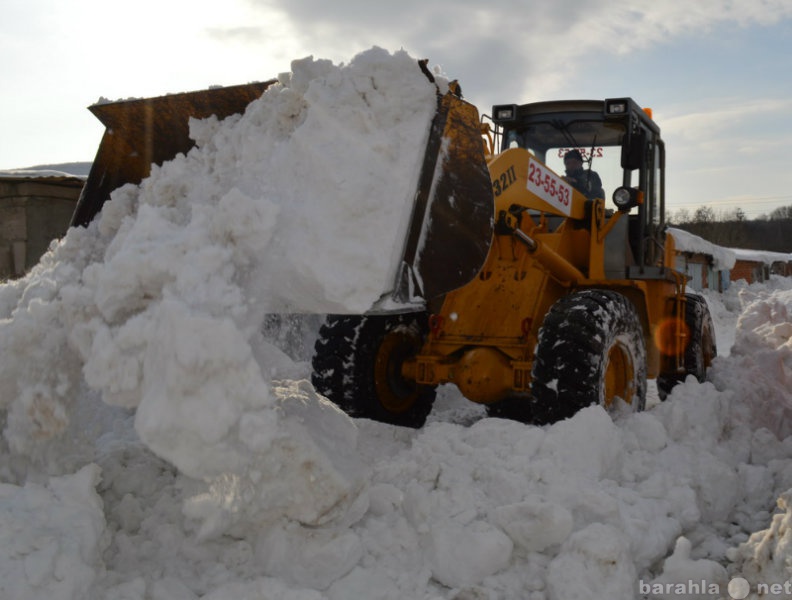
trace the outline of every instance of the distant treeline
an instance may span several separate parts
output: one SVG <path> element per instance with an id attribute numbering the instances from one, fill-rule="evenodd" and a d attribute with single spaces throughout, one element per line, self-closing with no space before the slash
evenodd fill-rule
<path id="1" fill-rule="evenodd" d="M 749 220 L 741 209 L 721 213 L 717 213 L 710 207 L 702 206 L 692 213 L 684 209 L 666 215 L 666 219 L 669 225 L 689 232 L 719 246 L 730 248 L 740 248 L 778 252 L 792 253 L 792 205 L 777 208 L 768 215 Z"/>

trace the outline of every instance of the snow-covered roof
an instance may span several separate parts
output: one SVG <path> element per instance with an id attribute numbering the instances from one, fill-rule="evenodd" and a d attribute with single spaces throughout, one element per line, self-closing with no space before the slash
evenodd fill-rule
<path id="1" fill-rule="evenodd" d="M 50 180 L 74 180 L 85 181 L 88 176 L 81 176 L 53 170 L 31 170 L 22 169 L 18 170 L 0 171 L 0 180 L 26 181 L 43 179 Z"/>
<path id="2" fill-rule="evenodd" d="M 689 232 L 675 228 L 669 228 L 668 232 L 674 239 L 677 250 L 685 252 L 699 253 L 707 255 L 712 257 L 713 266 L 715 269 L 726 270 L 733 268 L 737 258 L 734 250 L 722 247 L 714 244 Z"/>
<path id="3" fill-rule="evenodd" d="M 783 253 L 767 251 L 746 249 L 736 249 L 731 249 L 735 254 L 738 260 L 758 262 L 770 265 L 777 262 L 792 262 L 792 253 Z"/>
<path id="4" fill-rule="evenodd" d="M 92 162 L 72 162 L 70 163 L 64 163 L 40 165 L 24 168 L 8 169 L 0 170 L 0 178 L 7 179 L 27 179 L 50 178 L 74 178 L 83 180 L 87 179 Z"/>

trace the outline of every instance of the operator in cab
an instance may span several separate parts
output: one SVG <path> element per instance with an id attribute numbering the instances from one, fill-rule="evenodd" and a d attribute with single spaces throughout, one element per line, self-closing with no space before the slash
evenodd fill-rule
<path id="1" fill-rule="evenodd" d="M 579 150 L 574 149 L 567 152 L 564 156 L 564 162 L 566 173 L 565 180 L 589 199 L 600 198 L 604 198 L 604 192 L 601 179 L 597 172 L 583 168 L 583 159 Z"/>

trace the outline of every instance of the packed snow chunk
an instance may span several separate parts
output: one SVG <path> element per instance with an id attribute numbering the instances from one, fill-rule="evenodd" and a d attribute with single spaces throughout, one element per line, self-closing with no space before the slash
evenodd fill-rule
<path id="1" fill-rule="evenodd" d="M 268 441 L 279 434 L 268 387 L 254 358 L 250 345 L 230 319 L 194 314 L 175 301 L 163 301 L 156 312 L 155 327 L 157 343 L 146 346 L 143 363 L 145 375 L 142 388 L 142 398 L 136 414 L 135 427 L 141 438 L 153 451 L 175 465 L 186 474 L 198 479 L 217 477 L 226 473 L 239 472 L 245 468 L 252 452 L 266 452 Z M 252 418 L 253 413 L 259 413 L 256 423 L 259 430 L 255 448 L 250 448 L 239 439 L 239 425 L 243 418 Z"/>
<path id="2" fill-rule="evenodd" d="M 364 312 L 392 288 L 410 217 L 425 146 L 436 105 L 436 89 L 419 70 L 415 60 L 402 51 L 393 56 L 375 48 L 357 56 L 344 68 L 327 67 L 327 71 L 308 82 L 303 97 L 303 116 L 287 142 L 275 148 L 266 182 L 275 190 L 281 210 L 278 230 L 283 232 L 273 238 L 268 261 L 274 267 L 268 289 L 273 308 L 289 307 L 310 312 Z M 293 85 L 306 61 L 294 64 Z"/>
<path id="3" fill-rule="evenodd" d="M 555 462 L 563 464 L 566 471 L 593 479 L 598 479 L 607 476 L 616 463 L 621 451 L 620 433 L 609 414 L 601 406 L 586 407 L 570 418 L 553 425 L 547 432 L 542 442 L 539 453 L 542 459 L 551 459 Z"/>
<path id="4" fill-rule="evenodd" d="M 0 324 L 0 353 L 4 357 L 0 364 L 0 408 L 9 411 L 4 434 L 15 452 L 31 453 L 38 444 L 66 430 L 70 406 L 81 378 L 79 355 L 69 348 L 69 324 L 76 318 L 83 318 L 91 305 L 90 295 L 79 286 L 80 272 L 100 244 L 82 230 L 76 230 L 70 239 L 56 244 L 26 276 L 18 280 L 0 285 L 0 302 L 2 309 Z"/>
<path id="5" fill-rule="evenodd" d="M 254 410 L 241 415 L 236 426 L 215 446 L 218 456 L 213 463 L 212 451 L 202 455 L 206 463 L 202 478 L 212 483 L 209 492 L 190 498 L 185 507 L 186 516 L 202 521 L 200 536 L 207 539 L 228 532 L 246 537 L 252 528 L 271 524 L 284 517 L 305 525 L 318 526 L 333 522 L 350 524 L 361 518 L 368 508 L 368 498 L 365 491 L 368 472 L 357 454 L 357 430 L 353 421 L 336 407 L 317 394 L 308 381 L 288 381 L 273 388 L 274 408 L 261 411 Z M 191 446 L 182 443 L 170 458 L 175 464 L 187 463 L 198 469 L 198 463 L 185 455 Z M 173 437 L 184 436 L 180 431 L 174 431 Z M 230 463 L 223 456 L 235 458 Z"/>
<path id="6" fill-rule="evenodd" d="M 186 191 L 188 203 L 215 192 L 222 197 L 235 190 L 225 204 L 242 204 L 246 212 L 253 210 L 244 199 L 248 198 L 265 205 L 264 218 L 248 221 L 267 235 L 257 237 L 249 224 L 241 240 L 258 242 L 256 261 L 265 261 L 267 282 L 262 300 L 273 312 L 362 313 L 393 287 L 432 118 L 436 109 L 436 88 L 419 69 L 416 60 L 403 51 L 392 54 L 375 47 L 354 57 L 348 65 L 336 66 L 325 60 L 304 59 L 292 62 L 292 71 L 250 105 L 242 117 L 191 124 L 199 146 L 187 159 L 204 165 L 204 180 Z M 157 186 L 156 191 L 169 192 L 174 186 Z M 168 180 L 168 164 L 158 178 Z"/>
<path id="7" fill-rule="evenodd" d="M 492 575 L 508 566 L 512 555 L 513 543 L 501 530 L 484 521 L 475 521 L 465 525 L 449 520 L 445 520 L 432 524 L 428 542 L 429 562 L 434 579 L 451 588 L 469 586 L 480 583 L 485 577 Z"/>
<path id="8" fill-rule="evenodd" d="M 46 485 L 29 483 L 22 487 L 0 483 L 0 592 L 0 596 L 17 600 L 35 600 L 46 598 L 82 600 L 87 597 L 102 567 L 103 536 L 105 524 L 102 502 L 95 490 L 100 474 L 100 468 L 92 463 L 74 474 L 50 479 Z"/>
<path id="9" fill-rule="evenodd" d="M 358 536 L 350 530 L 334 531 L 330 529 L 300 527 L 297 523 L 284 526 L 275 526 L 258 542 L 256 556 L 263 568 L 265 573 L 285 580 L 296 586 L 320 590 L 326 589 L 335 581 L 350 572 L 361 559 L 363 554 L 363 547 Z"/>
<path id="10" fill-rule="evenodd" d="M 572 533 L 574 522 L 572 515 L 566 508 L 552 503 L 539 497 L 530 497 L 521 503 L 499 507 L 493 510 L 491 516 L 493 522 L 506 532 L 516 545 L 528 551 L 540 552 L 552 546 L 560 544 Z"/>
<path id="11" fill-rule="evenodd" d="M 635 443 L 639 446 L 641 450 L 654 453 L 660 451 L 667 446 L 669 441 L 667 432 L 662 423 L 655 414 L 648 412 L 640 412 L 634 414 L 623 423 L 625 430 L 635 435 Z"/>
<path id="12" fill-rule="evenodd" d="M 789 583 L 792 579 L 792 490 L 788 490 L 776 501 L 780 512 L 772 517 L 772 521 L 767 529 L 753 533 L 747 541 L 729 552 L 729 557 L 733 562 L 729 569 L 733 573 L 747 580 L 754 585 L 761 582 L 769 586 L 782 586 L 787 583 L 786 591 L 789 592 Z"/>
<path id="13" fill-rule="evenodd" d="M 639 591 L 649 591 L 651 600 L 670 600 L 674 599 L 691 600 L 719 600 L 724 597 L 727 589 L 728 579 L 726 569 L 718 563 L 710 560 L 702 559 L 691 559 L 691 552 L 692 546 L 689 540 L 683 536 L 677 540 L 673 554 L 664 561 L 663 570 L 660 576 L 651 582 L 644 585 L 645 589 Z"/>
<path id="14" fill-rule="evenodd" d="M 548 600 L 560 600 L 627 599 L 636 597 L 636 571 L 631 555 L 629 541 L 625 535 L 610 525 L 596 523 L 576 532 L 562 545 L 560 553 L 549 563 L 547 578 Z"/>
<path id="15" fill-rule="evenodd" d="M 766 291 L 761 293 L 754 292 L 742 294 L 741 301 L 746 303 L 738 320 L 734 347 L 731 356 L 733 360 L 727 363 L 716 362 L 713 366 L 712 379 L 718 387 L 734 391 L 751 410 L 751 425 L 756 428 L 767 428 L 782 440 L 792 434 L 792 359 L 792 326 L 789 321 L 792 310 L 792 290 L 776 290 L 771 293 Z"/>
<path id="16" fill-rule="evenodd" d="M 259 579 L 231 581 L 218 587 L 210 593 L 201 597 L 201 600 L 227 600 L 231 599 L 238 600 L 324 600 L 325 596 L 317 591 L 305 589 L 294 589 L 277 579 L 271 578 L 257 578 Z M 170 600 L 170 598 L 163 598 L 163 600 Z"/>

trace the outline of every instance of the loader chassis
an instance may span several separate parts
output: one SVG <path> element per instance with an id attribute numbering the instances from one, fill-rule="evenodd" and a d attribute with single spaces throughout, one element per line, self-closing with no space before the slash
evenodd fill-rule
<path id="1" fill-rule="evenodd" d="M 494 135 L 488 136 L 486 158 L 492 185 L 495 225 L 486 262 L 469 283 L 438 298 L 428 299 L 426 313 L 394 317 L 354 317 L 359 333 L 378 330 L 377 340 L 356 338 L 344 346 L 346 365 L 356 365 L 365 352 L 377 358 L 364 374 L 358 369 L 345 386 L 332 385 L 327 374 L 349 368 L 327 357 L 321 346 L 339 325 L 330 320 L 318 344 L 314 380 L 319 390 L 352 414 L 404 425 L 422 426 L 438 385 L 454 383 L 467 399 L 486 405 L 491 415 L 544 423 L 568 417 L 589 404 L 642 410 L 645 402 L 647 378 L 657 378 L 662 397 L 689 372 L 702 380 L 714 355 L 714 338 L 704 302 L 685 294 L 685 276 L 674 270 L 673 240 L 664 233 L 664 148 L 657 125 L 631 98 L 601 101 L 567 101 L 493 107 Z M 615 206 L 602 198 L 588 198 L 563 178 L 563 156 L 570 148 L 579 150 L 610 192 L 621 189 L 614 197 Z M 367 319 L 383 319 L 391 325 L 366 326 Z M 394 393 L 394 389 L 404 403 L 393 403 Z M 368 377 L 373 385 L 361 384 Z"/>

